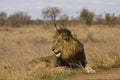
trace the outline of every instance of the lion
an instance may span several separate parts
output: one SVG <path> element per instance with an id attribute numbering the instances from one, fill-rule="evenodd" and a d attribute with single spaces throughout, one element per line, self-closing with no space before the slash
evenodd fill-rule
<path id="1" fill-rule="evenodd" d="M 70 30 L 64 28 L 63 30 L 62 28 L 57 30 L 56 31 L 56 32 L 53 38 L 54 39 L 52 47 L 52 50 L 56 56 L 59 62 L 59 64 L 57 65 L 62 66 L 66 66 L 70 68 L 71 69 L 77 68 L 81 68 L 81 67 L 85 69 L 87 73 L 96 73 L 95 70 L 92 69 L 88 63 L 86 59 L 84 48 L 84 46 L 77 38 L 73 37 L 73 36 Z"/>

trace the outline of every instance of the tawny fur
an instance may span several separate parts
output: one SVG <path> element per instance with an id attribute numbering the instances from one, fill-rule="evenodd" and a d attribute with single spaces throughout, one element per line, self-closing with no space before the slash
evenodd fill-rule
<path id="1" fill-rule="evenodd" d="M 95 72 L 90 66 L 87 62 L 86 59 L 83 45 L 80 41 L 72 36 L 71 32 L 67 29 L 59 29 L 58 31 L 57 29 L 55 36 L 54 35 L 54 40 L 52 49 L 55 54 L 50 56 L 42 57 L 34 59 L 27 64 L 27 69 L 31 71 L 31 72 L 35 71 L 35 69 L 37 70 L 39 68 L 50 68 L 48 67 L 55 68 L 57 66 L 66 66 L 72 68 L 81 68 L 81 66 L 89 73 L 95 73 Z"/>
<path id="2" fill-rule="evenodd" d="M 72 32 L 67 29 L 60 29 L 58 30 L 57 30 L 55 35 L 54 36 L 54 41 L 52 49 L 55 54 L 57 54 L 61 53 L 61 57 L 60 55 L 59 59 L 61 62 L 61 66 L 66 66 L 72 68 L 80 67 L 82 65 L 83 68 L 87 70 L 86 71 L 89 73 L 90 72 L 96 72 L 89 66 L 90 69 L 86 69 L 88 68 L 88 64 L 86 58 L 84 50 L 84 46 L 83 45 L 77 38 L 73 37 L 74 36 L 70 33 Z"/>

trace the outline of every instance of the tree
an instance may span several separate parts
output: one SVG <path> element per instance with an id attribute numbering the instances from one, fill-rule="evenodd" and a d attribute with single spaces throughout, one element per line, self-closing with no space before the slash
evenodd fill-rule
<path id="1" fill-rule="evenodd" d="M 4 12 L 0 12 L 0 24 L 2 27 L 5 23 L 7 18 L 7 14 Z"/>
<path id="2" fill-rule="evenodd" d="M 108 13 L 105 14 L 105 19 L 108 25 L 110 26 L 114 26 L 117 21 L 117 18 L 114 13 L 111 15 Z"/>
<path id="3" fill-rule="evenodd" d="M 84 8 L 83 8 L 81 12 L 79 17 L 81 22 L 83 23 L 81 24 L 85 24 L 90 25 L 93 23 L 94 16 L 94 13 L 89 11 L 88 9 Z"/>
<path id="4" fill-rule="evenodd" d="M 7 21 L 8 25 L 15 27 L 19 27 L 19 26 L 27 24 L 31 21 L 31 17 L 29 16 L 24 12 L 17 12 L 13 14 L 8 17 Z"/>
<path id="5" fill-rule="evenodd" d="M 46 19 L 52 23 L 55 27 L 56 29 L 57 23 L 57 19 L 59 16 L 61 12 L 61 11 L 62 10 L 57 7 L 48 7 L 42 10 L 42 16 L 45 20 Z"/>
<path id="6" fill-rule="evenodd" d="M 69 20 L 69 18 L 66 14 L 62 14 L 64 15 L 61 15 L 59 21 L 61 26 L 64 27 L 68 24 Z"/>

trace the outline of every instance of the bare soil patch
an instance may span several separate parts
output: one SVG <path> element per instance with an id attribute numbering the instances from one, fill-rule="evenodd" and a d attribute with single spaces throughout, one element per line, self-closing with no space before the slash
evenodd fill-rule
<path id="1" fill-rule="evenodd" d="M 115 69 L 117 70 L 113 70 L 101 72 L 94 74 L 81 74 L 69 77 L 64 80 L 120 80 L 120 69 Z"/>

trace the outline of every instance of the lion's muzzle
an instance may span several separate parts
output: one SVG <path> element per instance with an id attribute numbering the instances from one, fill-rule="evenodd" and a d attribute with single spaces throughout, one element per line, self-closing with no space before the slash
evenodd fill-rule
<path id="1" fill-rule="evenodd" d="M 54 49 L 51 50 L 55 53 L 56 57 L 60 57 L 61 55 L 61 51 L 57 51 Z"/>

